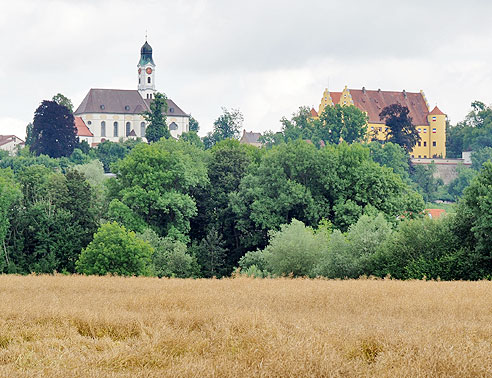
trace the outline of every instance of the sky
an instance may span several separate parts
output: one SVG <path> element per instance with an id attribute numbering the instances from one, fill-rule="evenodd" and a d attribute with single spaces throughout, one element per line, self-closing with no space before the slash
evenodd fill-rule
<path id="1" fill-rule="evenodd" d="M 154 54 L 156 88 L 174 100 L 184 111 L 193 115 L 200 123 L 200 136 L 212 130 L 213 122 L 222 112 L 222 107 L 240 109 L 245 118 L 243 127 L 248 131 L 280 130 L 280 118 L 290 116 L 301 106 L 313 106 L 317 109 L 324 90 L 340 91 L 345 87 L 416 92 L 423 90 L 431 107 L 438 105 L 454 125 L 465 118 L 472 101 L 479 100 L 489 105 L 492 101 L 492 25 L 490 18 L 492 3 L 484 0 L 442 1 L 417 0 L 402 2 L 391 0 L 353 1 L 311 0 L 298 1 L 256 0 L 240 1 L 216 0 L 147 0 L 143 2 L 132 0 L 81 0 L 75 1 L 1 0 L 0 27 L 0 134 L 15 134 L 23 139 L 25 130 L 39 104 L 59 92 L 70 98 L 76 109 L 90 88 L 137 89 L 137 64 L 146 33 Z"/>

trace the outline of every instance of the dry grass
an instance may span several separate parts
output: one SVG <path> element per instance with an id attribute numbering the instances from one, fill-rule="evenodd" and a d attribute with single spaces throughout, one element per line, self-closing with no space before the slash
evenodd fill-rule
<path id="1" fill-rule="evenodd" d="M 492 376 L 492 282 L 410 282 L 361 280 L 357 281 L 228 279 L 224 280 L 177 280 L 142 278 L 39 276 L 0 276 L 0 376 L 27 376 L 74 377 L 81 376 L 143 377 L 242 376 L 316 377 L 333 376 L 453 376 L 458 377 Z"/>

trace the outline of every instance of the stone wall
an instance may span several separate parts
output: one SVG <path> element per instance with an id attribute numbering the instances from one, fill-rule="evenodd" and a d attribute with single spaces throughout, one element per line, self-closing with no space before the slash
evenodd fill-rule
<path id="1" fill-rule="evenodd" d="M 436 167 L 436 171 L 434 177 L 443 179 L 444 184 L 448 184 L 457 177 L 457 170 L 458 166 L 462 165 L 465 167 L 469 167 L 472 165 L 463 159 L 417 159 L 415 158 L 411 159 L 412 165 L 430 165 L 433 161 Z"/>

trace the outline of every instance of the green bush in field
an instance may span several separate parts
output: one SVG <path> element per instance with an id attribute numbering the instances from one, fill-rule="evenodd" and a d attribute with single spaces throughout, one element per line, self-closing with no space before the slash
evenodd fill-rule
<path id="1" fill-rule="evenodd" d="M 146 229 L 143 233 L 139 234 L 139 237 L 149 243 L 153 247 L 154 252 L 152 256 L 153 270 L 153 274 L 159 277 L 171 277 L 186 278 L 198 276 L 199 268 L 195 257 L 188 253 L 186 244 L 180 241 L 174 240 L 168 237 L 160 237 L 157 233 L 150 229 Z"/>
<path id="2" fill-rule="evenodd" d="M 305 226 L 303 222 L 293 219 L 290 224 L 281 226 L 280 231 L 272 232 L 270 243 L 264 250 L 267 270 L 278 276 L 282 275 L 307 276 L 311 275 L 313 268 L 319 261 L 325 241 L 322 235 L 318 235 L 310 228 Z"/>
<path id="3" fill-rule="evenodd" d="M 104 275 L 109 273 L 118 275 L 129 276 L 147 276 L 152 274 L 152 263 L 151 258 L 154 251 L 150 244 L 136 237 L 135 233 L 131 231 L 127 231 L 125 227 L 121 226 L 115 222 L 102 224 L 96 233 L 92 242 L 81 253 L 76 265 L 77 272 L 90 275 Z"/>
<path id="4" fill-rule="evenodd" d="M 357 222 L 350 226 L 348 232 L 344 234 L 336 229 L 331 235 L 329 241 L 318 266 L 314 269 L 314 274 L 330 278 L 357 278 L 365 274 L 370 274 L 370 261 L 383 243 L 392 233 L 391 226 L 385 219 L 383 215 L 381 214 L 375 216 L 371 216 L 365 215 L 361 216 Z"/>

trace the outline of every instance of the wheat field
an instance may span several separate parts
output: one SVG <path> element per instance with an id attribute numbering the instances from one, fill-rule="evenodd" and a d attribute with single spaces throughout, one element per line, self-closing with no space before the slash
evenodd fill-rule
<path id="1" fill-rule="evenodd" d="M 6 377 L 249 377 L 253 376 L 282 377 L 446 376 L 465 377 L 492 376 L 492 282 L 452 282 L 369 280 L 338 281 L 298 279 L 260 279 L 240 278 L 217 280 L 192 280 L 140 278 L 66 276 L 5 276 L 0 276 L 0 375 Z"/>

